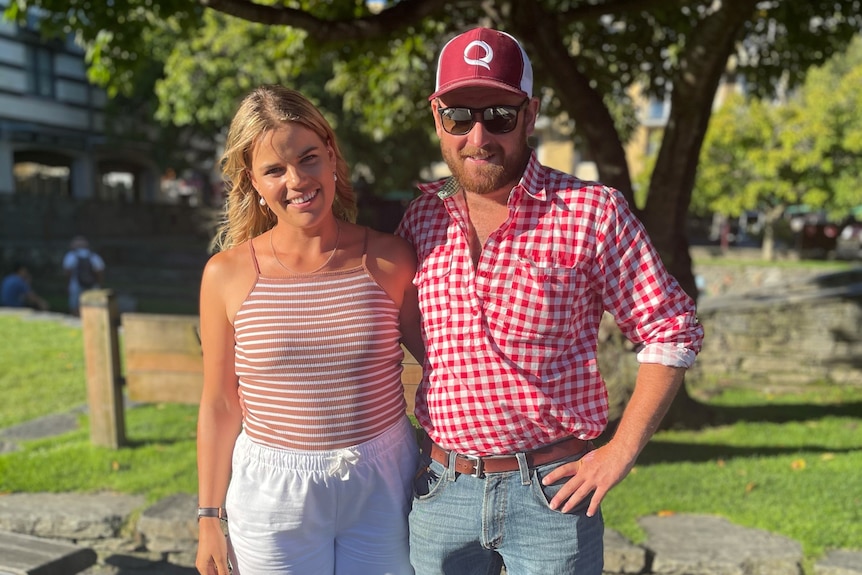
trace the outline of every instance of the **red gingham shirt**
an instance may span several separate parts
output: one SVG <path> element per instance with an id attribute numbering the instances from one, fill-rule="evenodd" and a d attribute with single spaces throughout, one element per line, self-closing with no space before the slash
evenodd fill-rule
<path id="1" fill-rule="evenodd" d="M 452 177 L 419 187 L 423 194 L 411 203 L 397 231 L 415 246 L 420 264 L 414 282 L 418 286 L 426 353 L 425 370 L 415 406 L 416 418 L 432 439 L 445 448 L 472 455 L 508 454 L 531 450 L 570 436 L 592 440 L 606 428 L 608 410 L 606 388 L 597 366 L 598 326 L 605 310 L 613 315 L 625 336 L 642 346 L 638 361 L 690 368 L 700 347 L 704 331 L 696 319 L 694 302 L 666 271 L 641 224 L 618 191 L 540 165 L 534 151 L 521 180 L 509 195 L 509 219 L 487 239 L 475 268 L 471 258 L 466 220 L 458 206 L 464 202 Z"/>

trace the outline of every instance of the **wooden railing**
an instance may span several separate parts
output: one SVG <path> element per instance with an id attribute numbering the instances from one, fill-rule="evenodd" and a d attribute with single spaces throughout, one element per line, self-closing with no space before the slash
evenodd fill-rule
<path id="1" fill-rule="evenodd" d="M 198 316 L 133 313 L 119 313 L 115 295 L 109 290 L 94 290 L 83 293 L 81 301 L 81 316 L 85 356 L 91 443 L 96 445 L 115 448 L 126 444 L 124 409 L 124 395 L 135 402 L 198 404 L 203 384 L 203 365 L 199 334 L 199 320 Z M 415 394 L 421 378 L 422 368 L 408 351 L 404 349 L 402 379 L 408 414 L 413 412 Z"/>

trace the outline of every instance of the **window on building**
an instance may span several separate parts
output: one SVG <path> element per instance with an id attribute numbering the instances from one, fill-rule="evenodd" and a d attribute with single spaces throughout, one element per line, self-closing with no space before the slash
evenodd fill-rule
<path id="1" fill-rule="evenodd" d="M 666 120 L 668 113 L 668 102 L 651 97 L 646 111 L 647 115 L 647 120 L 653 122 L 663 121 Z"/>
<path id="2" fill-rule="evenodd" d="M 135 175 L 130 172 L 112 171 L 111 172 L 103 173 L 101 177 L 101 185 L 97 194 L 100 199 L 113 200 L 129 203 L 135 201 Z"/>
<path id="3" fill-rule="evenodd" d="M 47 97 L 53 97 L 54 93 L 54 77 L 53 54 L 51 50 L 43 46 L 30 46 L 28 50 L 28 88 L 31 93 Z"/>
<path id="4" fill-rule="evenodd" d="M 16 192 L 20 194 L 43 196 L 53 196 L 68 197 L 70 193 L 70 167 L 66 165 L 50 165 L 15 157 L 16 161 L 13 168 Z"/>

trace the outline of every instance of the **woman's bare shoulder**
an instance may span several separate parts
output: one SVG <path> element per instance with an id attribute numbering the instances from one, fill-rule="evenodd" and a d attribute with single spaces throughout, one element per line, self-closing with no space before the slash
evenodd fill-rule
<path id="1" fill-rule="evenodd" d="M 204 271 L 204 279 L 211 278 L 217 281 L 232 276 L 242 268 L 248 266 L 251 258 L 247 241 L 237 246 L 213 254 L 206 263 Z"/>
<path id="2" fill-rule="evenodd" d="M 257 273 L 247 241 L 237 246 L 214 254 L 208 261 L 203 272 L 201 288 L 202 297 L 208 294 L 212 294 L 223 301 L 228 311 L 235 311 L 246 297 L 256 281 Z"/>

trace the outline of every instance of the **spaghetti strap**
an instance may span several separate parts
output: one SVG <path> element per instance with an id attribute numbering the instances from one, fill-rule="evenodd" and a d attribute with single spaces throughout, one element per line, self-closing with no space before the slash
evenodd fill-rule
<path id="1" fill-rule="evenodd" d="M 256 253 L 253 244 L 253 238 L 248 241 L 250 250 L 251 258 L 258 277 L 260 276 L 260 270 L 259 263 L 256 257 Z"/>

